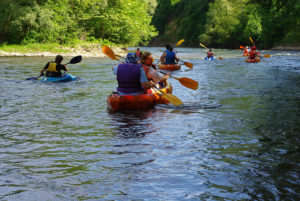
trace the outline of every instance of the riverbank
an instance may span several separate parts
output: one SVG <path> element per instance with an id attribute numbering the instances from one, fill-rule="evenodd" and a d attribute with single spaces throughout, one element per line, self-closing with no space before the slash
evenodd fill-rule
<path id="1" fill-rule="evenodd" d="M 102 51 L 100 44 L 90 43 L 86 43 L 82 44 L 71 45 L 47 44 L 40 44 L 18 45 L 0 45 L 0 57 L 15 56 L 30 56 L 51 57 L 60 54 L 66 57 L 70 57 L 78 55 L 82 55 L 84 57 L 107 57 Z M 113 51 L 117 54 L 122 56 L 126 55 L 126 49 L 118 47 L 112 47 Z"/>

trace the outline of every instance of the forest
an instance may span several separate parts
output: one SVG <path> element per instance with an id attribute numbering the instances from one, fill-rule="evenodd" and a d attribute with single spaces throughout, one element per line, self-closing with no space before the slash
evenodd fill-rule
<path id="1" fill-rule="evenodd" d="M 199 46 L 199 42 L 203 43 L 212 47 L 235 48 L 242 44 L 248 44 L 250 35 L 261 48 L 271 48 L 276 45 L 287 44 L 295 45 L 300 43 L 300 0 L 182 0 L 1 0 L 0 9 L 0 44 L 21 44 L 44 43 L 73 44 L 82 41 L 120 45 L 125 46 L 162 44 L 168 42 L 173 43 L 183 38 L 185 39 L 184 46 Z"/>

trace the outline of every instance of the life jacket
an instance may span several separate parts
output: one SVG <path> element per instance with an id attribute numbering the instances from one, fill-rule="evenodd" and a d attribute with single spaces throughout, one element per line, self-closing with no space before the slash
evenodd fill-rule
<path id="1" fill-rule="evenodd" d="M 245 49 L 244 52 L 244 54 L 247 54 L 248 53 L 248 49 Z"/>
<path id="2" fill-rule="evenodd" d="M 209 58 L 213 57 L 213 53 L 211 52 L 207 52 L 207 58 Z"/>
<path id="3" fill-rule="evenodd" d="M 167 50 L 165 51 L 166 53 L 166 58 L 165 56 L 166 62 L 166 64 L 175 64 L 175 52 Z"/>
<path id="4" fill-rule="evenodd" d="M 118 83 L 117 91 L 124 93 L 133 93 L 137 92 L 142 91 L 144 90 L 141 85 L 140 80 L 140 74 L 142 65 L 140 64 L 134 64 L 129 63 L 125 64 L 122 64 L 118 65 L 117 75 L 117 79 Z"/>
<path id="5" fill-rule="evenodd" d="M 256 51 L 255 50 L 251 50 L 249 54 L 249 58 L 251 59 L 255 59 L 256 55 Z"/>
<path id="6" fill-rule="evenodd" d="M 53 62 L 50 62 L 48 67 L 46 71 L 46 76 L 49 77 L 61 77 L 62 75 L 61 71 L 58 71 L 56 67 L 57 67 L 57 63 Z"/>
<path id="7" fill-rule="evenodd" d="M 50 62 L 48 67 L 46 71 L 47 72 L 58 72 L 60 71 L 57 71 L 56 67 L 57 65 L 58 64 L 54 62 Z"/>

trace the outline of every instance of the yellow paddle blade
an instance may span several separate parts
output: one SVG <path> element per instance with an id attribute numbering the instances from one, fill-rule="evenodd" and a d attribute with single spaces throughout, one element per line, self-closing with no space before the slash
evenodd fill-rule
<path id="1" fill-rule="evenodd" d="M 115 54 L 113 50 L 107 46 L 105 45 L 103 45 L 102 48 L 102 52 L 109 57 L 114 60 L 118 60 L 117 61 L 119 60 L 117 59 Z"/>
<path id="2" fill-rule="evenodd" d="M 269 54 L 264 55 L 265 58 L 270 58 L 272 56 Z"/>
<path id="3" fill-rule="evenodd" d="M 184 62 L 184 65 L 190 68 L 193 68 L 193 64 L 189 62 Z"/>
<path id="4" fill-rule="evenodd" d="M 251 36 L 249 38 L 252 44 L 255 45 L 255 44 Z"/>
<path id="5" fill-rule="evenodd" d="M 171 103 L 176 106 L 178 106 L 182 104 L 182 102 L 179 98 L 172 94 L 166 93 L 162 91 L 161 91 L 164 98 L 166 99 Z"/>
<path id="6" fill-rule="evenodd" d="M 206 46 L 201 43 L 200 42 L 200 46 L 204 48 L 208 49 Z"/>
<path id="7" fill-rule="evenodd" d="M 179 40 L 175 46 L 176 47 L 183 43 L 184 41 L 184 39 L 181 39 L 180 42 Z"/>
<path id="8" fill-rule="evenodd" d="M 196 90 L 198 89 L 198 82 L 189 78 L 185 77 L 179 78 L 175 77 L 171 77 L 177 80 L 184 86 L 191 89 Z"/>
<path id="9" fill-rule="evenodd" d="M 218 57 L 219 60 L 223 60 L 223 58 L 222 57 Z"/>

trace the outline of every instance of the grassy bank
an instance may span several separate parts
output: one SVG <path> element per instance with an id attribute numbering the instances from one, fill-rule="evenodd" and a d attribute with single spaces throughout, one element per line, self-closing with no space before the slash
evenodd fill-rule
<path id="1" fill-rule="evenodd" d="M 102 52 L 101 48 L 102 44 L 94 42 L 79 42 L 81 43 L 73 44 L 62 45 L 60 44 L 42 44 L 34 43 L 36 44 L 18 45 L 10 45 L 4 44 L 0 45 L 0 56 L 54 56 L 58 54 L 63 54 L 61 55 L 68 56 L 81 55 L 87 57 L 103 57 L 105 56 Z M 120 54 L 125 54 L 125 52 L 122 48 L 115 46 L 111 48 L 117 53 Z"/>

